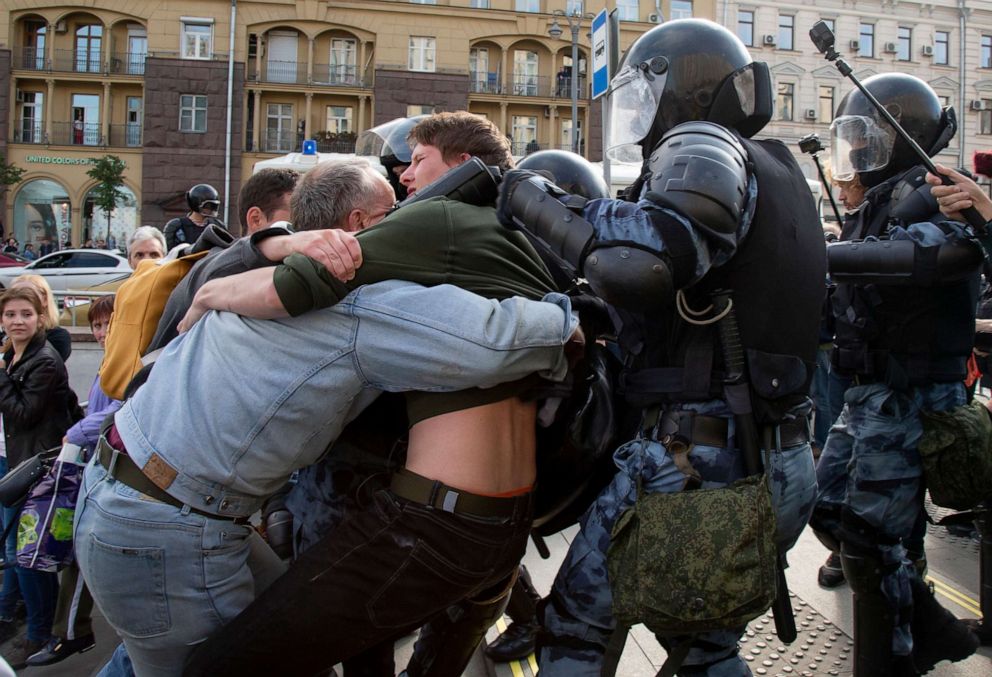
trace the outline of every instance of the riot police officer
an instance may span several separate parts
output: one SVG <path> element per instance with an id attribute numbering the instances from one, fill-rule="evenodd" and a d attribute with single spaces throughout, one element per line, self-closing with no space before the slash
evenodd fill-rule
<path id="1" fill-rule="evenodd" d="M 968 226 L 942 218 L 915 154 L 857 88 L 842 99 L 831 127 L 834 176 L 842 181 L 857 178 L 867 189 L 863 205 L 844 222 L 841 241 L 828 247 L 828 267 L 837 287 L 832 299 L 836 325 L 832 368 L 854 380 L 845 395 L 845 405 L 826 442 L 817 469 L 819 494 L 811 524 L 819 537 L 833 552 L 840 552 L 842 568 L 854 594 L 856 676 L 927 673 L 940 659 L 961 660 L 975 651 L 978 642 L 960 622 L 938 604 L 911 561 L 921 554 L 907 554 L 911 533 L 921 513 L 923 496 L 921 460 L 917 446 L 921 435 L 920 411 L 945 411 L 965 403 L 966 363 L 972 348 L 981 251 Z M 943 108 L 930 86 L 911 75 L 892 73 L 869 77 L 863 84 L 895 117 L 908 133 L 931 157 L 947 146 L 957 129 L 953 109 Z"/>
<path id="2" fill-rule="evenodd" d="M 170 250 L 179 244 L 194 244 L 210 223 L 224 228 L 224 224 L 217 218 L 220 205 L 219 195 L 216 189 L 208 184 L 196 184 L 186 192 L 186 201 L 190 211 L 184 216 L 172 219 L 165 224 L 163 231 L 166 239 L 167 249 Z"/>
<path id="3" fill-rule="evenodd" d="M 814 371 L 824 274 L 824 242 L 813 200 L 802 173 L 788 149 L 781 142 L 749 140 L 771 119 L 771 83 L 766 63 L 755 62 L 737 36 L 713 22 L 691 19 L 665 23 L 643 34 L 626 53 L 609 91 L 608 151 L 614 158 L 643 161 L 642 177 L 627 195 L 637 203 L 594 199 L 581 210 L 586 222 L 564 230 L 542 212 L 549 200 L 522 205 L 514 199 L 524 185 L 541 179 L 508 173 L 501 190 L 501 213 L 571 262 L 596 292 L 613 306 L 626 365 L 621 387 L 628 404 L 642 409 L 641 433 L 614 454 L 619 473 L 585 514 L 543 610 L 540 661 L 541 675 L 599 675 L 615 625 L 606 558 L 612 528 L 622 512 L 634 504 L 638 491 L 672 493 L 682 490 L 691 475 L 706 488 L 723 487 L 744 475 L 740 441 L 722 387 L 724 365 L 715 318 L 709 313 L 716 290 L 729 290 L 738 319 L 754 392 L 752 417 L 765 442 L 765 457 L 777 518 L 777 542 L 782 552 L 791 547 L 804 527 L 816 493 L 809 438 L 807 390 Z M 660 638 L 672 654 L 685 652 L 680 674 L 750 675 L 736 648 L 742 627 Z M 673 562 L 692 555 L 692 543 L 669 543 Z M 676 457 L 675 438 L 688 450 L 689 470 Z"/>
<path id="4" fill-rule="evenodd" d="M 407 118 L 398 118 L 364 131 L 359 136 L 356 142 L 356 156 L 377 158 L 386 171 L 386 177 L 394 191 L 397 201 L 403 201 L 407 196 L 407 188 L 398 179 L 411 163 L 412 150 L 407 140 L 409 133 L 417 123 L 430 116 L 420 115 Z"/>

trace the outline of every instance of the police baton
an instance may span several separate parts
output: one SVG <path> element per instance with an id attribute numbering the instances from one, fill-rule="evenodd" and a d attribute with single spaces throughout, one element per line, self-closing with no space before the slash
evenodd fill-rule
<path id="1" fill-rule="evenodd" d="M 718 290 L 713 293 L 714 310 L 720 318 L 717 325 L 726 376 L 724 386 L 724 393 L 728 406 L 733 414 L 737 441 L 741 451 L 745 472 L 749 476 L 761 473 L 763 469 L 758 428 L 753 414 L 743 346 L 730 292 L 725 290 Z M 784 571 L 784 559 L 780 552 L 776 559 L 776 596 L 772 606 L 777 635 L 781 641 L 788 644 L 796 639 L 797 631 L 787 582 Z"/>
<path id="2" fill-rule="evenodd" d="M 850 79 L 872 105 L 891 126 L 900 137 L 914 152 L 920 159 L 925 168 L 933 175 L 939 177 L 944 185 L 953 185 L 953 180 L 939 172 L 930 157 L 919 145 L 900 125 L 886 108 L 869 92 L 853 73 L 852 69 L 840 56 L 834 48 L 835 35 L 823 20 L 815 23 L 809 32 L 810 38 L 818 50 L 829 61 L 833 62 L 841 75 Z M 984 231 L 986 221 L 973 206 L 961 211 L 962 216 L 978 231 Z"/>

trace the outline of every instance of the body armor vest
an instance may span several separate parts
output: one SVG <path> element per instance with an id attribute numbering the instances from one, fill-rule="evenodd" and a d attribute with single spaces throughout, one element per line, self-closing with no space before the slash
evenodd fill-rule
<path id="1" fill-rule="evenodd" d="M 974 343 L 974 321 L 979 291 L 979 270 L 960 282 L 927 287 L 907 285 L 839 284 L 832 298 L 836 327 L 835 347 L 832 359 L 834 367 L 843 375 L 858 376 L 861 382 L 883 382 L 896 389 L 933 382 L 951 382 L 963 380 L 967 372 L 966 364 Z M 893 188 L 903 179 L 903 175 L 893 178 L 869 192 L 865 204 L 845 222 L 842 240 L 863 239 L 870 236 L 885 239 L 891 226 L 908 226 L 889 217 L 889 201 Z M 916 218 L 913 222 L 930 221 L 938 224 L 946 220 L 937 213 Z"/>
<path id="2" fill-rule="evenodd" d="M 805 400 L 815 365 L 826 265 L 824 238 L 811 193 L 803 175 L 788 149 L 781 142 L 743 140 L 758 187 L 756 208 L 749 231 L 733 257 L 721 267 L 712 269 L 703 279 L 683 291 L 690 307 L 700 310 L 710 305 L 715 290 L 730 290 L 745 351 L 757 419 L 762 424 L 778 423 L 789 409 Z M 622 385 L 628 401 L 635 406 L 647 406 L 667 402 L 703 401 L 722 396 L 723 374 L 717 323 L 701 326 L 688 323 L 672 308 L 661 314 L 626 319 L 620 340 L 629 355 Z"/>

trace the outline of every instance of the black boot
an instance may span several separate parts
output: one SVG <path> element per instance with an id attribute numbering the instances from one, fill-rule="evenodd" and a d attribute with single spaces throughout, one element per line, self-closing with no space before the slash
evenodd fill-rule
<path id="1" fill-rule="evenodd" d="M 843 584 L 846 580 L 842 567 L 839 553 L 832 552 L 824 564 L 819 568 L 818 575 L 818 583 L 821 587 L 828 588 L 834 588 Z"/>
<path id="2" fill-rule="evenodd" d="M 911 629 L 914 643 L 912 656 L 917 669 L 924 674 L 932 670 L 937 663 L 944 660 L 955 662 L 966 659 L 979 648 L 979 640 L 964 623 L 937 602 L 931 587 L 921 579 L 913 578 L 911 582 L 913 597 L 913 610 Z"/>
<path id="3" fill-rule="evenodd" d="M 538 625 L 536 620 L 522 623 L 511 623 L 499 637 L 486 647 L 485 654 L 492 660 L 496 662 L 507 662 L 525 658 L 534 652 L 535 648 Z"/>

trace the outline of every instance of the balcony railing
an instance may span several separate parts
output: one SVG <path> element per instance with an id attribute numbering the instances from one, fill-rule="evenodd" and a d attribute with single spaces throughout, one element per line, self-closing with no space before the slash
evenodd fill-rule
<path id="1" fill-rule="evenodd" d="M 359 76 L 357 66 L 351 65 L 327 64 L 314 64 L 313 68 L 312 79 L 313 84 L 333 86 L 356 87 L 364 86 Z"/>
<path id="2" fill-rule="evenodd" d="M 539 151 L 552 149 L 553 150 L 572 151 L 571 144 L 551 144 L 532 142 L 516 141 L 511 143 L 511 151 L 514 156 L 524 156 Z M 584 143 L 580 140 L 579 150 L 580 154 L 584 151 Z"/>
<path id="3" fill-rule="evenodd" d="M 561 98 L 571 98 L 571 84 L 572 78 L 569 76 L 560 76 L 556 78 L 555 89 L 553 96 Z M 577 95 L 580 100 L 588 96 L 587 89 L 587 79 L 585 75 L 580 75 L 577 80 Z"/>
<path id="4" fill-rule="evenodd" d="M 267 130 L 260 135 L 259 144 L 259 151 L 264 152 L 271 152 L 286 153 L 298 150 L 297 137 L 297 133 L 292 131 L 281 131 Z"/>
<path id="5" fill-rule="evenodd" d="M 97 123 L 67 122 L 53 122 L 49 143 L 56 145 L 79 145 L 96 146 L 103 145 L 101 130 L 101 125 Z"/>
<path id="6" fill-rule="evenodd" d="M 330 141 L 322 140 L 317 140 L 317 151 L 323 153 L 355 153 L 355 139 L 349 140 Z"/>
<path id="7" fill-rule="evenodd" d="M 261 65 L 261 71 L 256 70 L 252 77 L 255 81 L 273 83 L 303 84 L 307 83 L 307 66 L 305 62 L 276 61 L 268 61 Z"/>
<path id="8" fill-rule="evenodd" d="M 14 68 L 30 70 L 39 70 L 37 71 L 47 70 L 47 64 L 44 53 L 44 50 L 37 47 L 25 47 L 18 52 L 16 57 Z"/>
<path id="9" fill-rule="evenodd" d="M 515 96 L 526 96 L 531 97 L 542 96 L 546 97 L 551 96 L 550 78 L 543 76 L 515 74 L 511 78 L 508 93 Z"/>
<path id="10" fill-rule="evenodd" d="M 503 86 L 499 78 L 499 73 L 495 72 L 490 72 L 470 71 L 469 91 L 472 93 L 491 94 L 501 94 L 503 91 Z"/>
<path id="11" fill-rule="evenodd" d="M 125 123 L 127 124 L 110 125 L 109 134 L 109 145 L 115 147 L 140 147 L 142 143 L 142 125 L 139 123 Z"/>
<path id="12" fill-rule="evenodd" d="M 104 69 L 99 53 L 84 49 L 53 49 L 52 70 L 60 72 L 93 73 L 102 73 Z"/>
<path id="13" fill-rule="evenodd" d="M 41 124 L 28 122 L 27 124 L 22 123 L 15 127 L 11 141 L 14 143 L 19 143 L 40 144 L 45 143 L 44 134 L 44 130 Z"/>
<path id="14" fill-rule="evenodd" d="M 114 54 L 111 58 L 109 72 L 115 74 L 142 76 L 145 72 L 145 61 L 148 53 L 143 52 L 138 52 L 136 53 L 122 53 Z"/>

